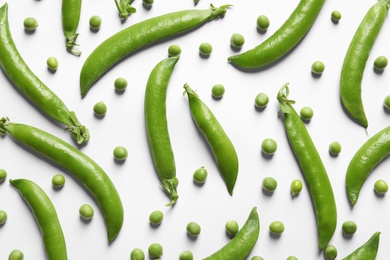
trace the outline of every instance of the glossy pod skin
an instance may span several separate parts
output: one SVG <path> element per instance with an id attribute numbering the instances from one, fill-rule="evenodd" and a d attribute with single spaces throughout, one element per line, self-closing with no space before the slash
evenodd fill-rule
<path id="1" fill-rule="evenodd" d="M 366 63 L 369 57 L 370 52 L 385 20 L 389 6 L 390 1 L 384 0 L 379 0 L 370 8 L 361 22 L 351 41 L 345 56 L 340 77 L 340 96 L 342 104 L 346 111 L 357 123 L 365 128 L 368 128 L 368 121 L 364 109 L 361 93 L 361 86 Z"/>
<path id="2" fill-rule="evenodd" d="M 7 118 L 0 119 L 0 134 L 4 136 L 7 132 L 16 140 L 28 148 L 44 156 L 55 163 L 65 168 L 77 178 L 90 192 L 95 198 L 101 209 L 106 225 L 108 238 L 109 242 L 113 241 L 118 234 L 122 226 L 124 216 L 122 203 L 118 193 L 114 185 L 109 177 L 100 166 L 85 154 L 66 142 L 40 129 L 27 125 L 10 122 Z"/>
<path id="3" fill-rule="evenodd" d="M 377 232 L 372 235 L 372 236 L 368 241 L 358 248 L 356 250 L 346 257 L 341 260 L 375 260 L 376 258 L 379 245 L 380 237 L 381 232 Z"/>
<path id="4" fill-rule="evenodd" d="M 318 243 L 320 251 L 329 243 L 335 231 L 337 223 L 337 212 L 335 200 L 331 184 L 324 165 L 312 140 L 303 122 L 292 106 L 295 102 L 287 99 L 289 93 L 289 89 L 286 83 L 280 90 L 277 96 L 279 103 L 281 112 L 284 116 L 284 124 L 288 139 L 302 172 L 309 190 L 315 211 L 319 241 Z"/>
<path id="5" fill-rule="evenodd" d="M 46 253 L 48 260 L 67 260 L 67 253 L 65 240 L 61 226 L 55 209 L 50 199 L 44 191 L 35 183 L 26 179 L 15 179 L 9 181 L 11 185 L 17 189 L 20 194 L 27 203 L 31 209 L 41 232 Z"/>
<path id="6" fill-rule="evenodd" d="M 186 84 L 184 86 L 185 92 L 188 96 L 191 114 L 197 126 L 206 139 L 211 148 L 221 174 L 224 180 L 229 193 L 231 195 L 233 194 L 233 190 L 236 182 L 239 167 L 239 163 L 236 151 L 231 141 L 220 124 L 211 111 L 203 102 L 195 92 Z"/>
<path id="7" fill-rule="evenodd" d="M 249 216 L 244 225 L 234 237 L 234 238 L 223 247 L 208 257 L 204 258 L 204 260 L 244 260 L 249 255 L 256 243 L 260 232 L 260 224 L 259 217 L 255 206 L 251 211 Z"/>
<path id="8" fill-rule="evenodd" d="M 13 84 L 29 99 L 39 108 L 53 119 L 67 126 L 67 129 L 77 141 L 80 144 L 89 140 L 89 130 L 79 122 L 74 112 L 69 110 L 59 97 L 46 86 L 31 70 L 25 62 L 18 51 L 13 40 L 9 29 L 8 18 L 8 5 L 6 2 L 0 9 L 0 66 L 4 72 Z"/>
<path id="9" fill-rule="evenodd" d="M 346 189 L 348 197 L 352 205 L 354 205 L 357 203 L 360 191 L 364 183 L 369 175 L 378 164 L 390 154 L 390 127 L 386 127 L 373 136 L 364 143 L 355 154 L 351 160 L 348 166 L 346 174 Z"/>
<path id="10" fill-rule="evenodd" d="M 63 30 L 66 41 L 66 47 L 69 52 L 76 55 L 80 55 L 82 52 L 72 50 L 74 46 L 77 46 L 76 41 L 79 34 L 76 32 L 78 27 L 81 11 L 82 0 L 62 0 L 62 20 Z"/>
<path id="11" fill-rule="evenodd" d="M 175 204 L 178 198 L 177 187 L 179 182 L 176 176 L 176 168 L 173 150 L 172 150 L 168 128 L 166 112 L 166 100 L 168 84 L 175 65 L 179 59 L 179 56 L 175 56 L 163 60 L 154 67 L 148 79 L 146 88 L 144 104 L 145 123 L 149 146 L 152 156 L 155 168 L 162 183 L 161 186 L 168 194 L 171 200 L 167 205 L 169 206 Z"/>
<path id="12" fill-rule="evenodd" d="M 326 0 L 301 0 L 289 17 L 277 31 L 263 42 L 254 48 L 243 53 L 229 57 L 228 61 L 238 68 L 249 69 L 257 69 L 269 65 L 284 56 L 298 44 L 308 32 L 315 21 Z"/>
<path id="13" fill-rule="evenodd" d="M 162 39 L 185 32 L 200 26 L 208 21 L 216 19 L 223 16 L 226 12 L 228 5 L 217 8 L 212 6 L 210 9 L 202 10 L 187 10 L 170 13 L 148 19 L 132 25 L 124 29 L 113 35 L 100 44 L 88 57 L 84 63 L 80 75 L 80 90 L 81 96 L 85 96 L 94 82 L 103 75 L 106 71 L 123 58 L 136 50 L 147 45 Z"/>
<path id="14" fill-rule="evenodd" d="M 136 9 L 130 5 L 135 0 L 115 0 L 115 3 L 119 12 L 119 15 L 121 20 L 125 20 L 128 16 L 134 13 L 136 13 Z"/>

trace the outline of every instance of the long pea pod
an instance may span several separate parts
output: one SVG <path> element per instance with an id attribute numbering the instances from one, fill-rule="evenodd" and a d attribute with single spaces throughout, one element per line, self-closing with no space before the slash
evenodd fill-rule
<path id="1" fill-rule="evenodd" d="M 26 179 L 14 179 L 9 181 L 11 185 L 17 189 L 20 194 L 27 203 L 32 211 L 41 232 L 41 233 L 46 254 L 48 260 L 67 260 L 67 253 L 65 239 L 55 208 L 47 194 L 35 183 Z"/>
<path id="2" fill-rule="evenodd" d="M 361 86 L 366 63 L 369 57 L 370 52 L 385 20 L 390 4 L 390 0 L 379 0 L 368 10 L 355 33 L 351 41 L 345 56 L 340 77 L 340 95 L 342 104 L 348 114 L 359 124 L 365 128 L 368 128 L 368 121 L 364 109 L 361 93 Z"/>
<path id="3" fill-rule="evenodd" d="M 119 15 L 121 20 L 125 20 L 129 15 L 136 13 L 136 8 L 132 7 L 131 5 L 134 0 L 114 0 L 116 5 L 119 12 Z"/>
<path id="4" fill-rule="evenodd" d="M 70 131 L 72 135 L 77 141 L 80 144 L 89 140 L 89 130 L 79 122 L 74 112 L 69 110 L 59 97 L 38 78 L 31 70 L 20 55 L 11 36 L 8 20 L 8 5 L 6 2 L 0 9 L 0 66 L 4 72 L 13 84 L 29 99 L 39 108 L 45 113 L 55 120 L 67 126 L 66 129 Z"/>
<path id="5" fill-rule="evenodd" d="M 0 120 L 0 135 L 10 134 L 16 140 L 26 147 L 44 156 L 53 162 L 65 168 L 77 178 L 90 192 L 93 195 L 101 209 L 106 224 L 108 240 L 112 242 L 118 234 L 122 226 L 124 216 L 122 202 L 116 189 L 110 178 L 98 164 L 85 154 L 71 145 L 57 137 L 40 129 L 27 125 L 10 122 L 7 117 Z"/>
<path id="6" fill-rule="evenodd" d="M 269 65 L 284 56 L 298 44 L 308 32 L 315 21 L 325 2 L 325 0 L 300 0 L 300 2 L 288 18 L 276 32 L 260 44 L 252 49 L 237 55 L 231 56 L 227 60 L 237 67 L 247 69 L 254 69 L 263 67 Z"/>
<path id="7" fill-rule="evenodd" d="M 335 231 L 337 223 L 337 212 L 335 200 L 332 187 L 325 168 L 316 148 L 303 122 L 292 106 L 295 102 L 287 98 L 289 91 L 288 84 L 285 84 L 280 90 L 277 96 L 279 103 L 281 112 L 284 116 L 284 124 L 288 139 L 306 181 L 311 197 L 316 215 L 317 229 L 319 240 L 318 244 L 321 251 L 329 242 Z"/>
<path id="8" fill-rule="evenodd" d="M 85 96 L 95 81 L 99 78 L 110 68 L 126 56 L 140 48 L 168 37 L 182 33 L 198 27 L 207 22 L 224 16 L 229 5 L 225 5 L 217 8 L 212 5 L 210 9 L 202 10 L 187 10 L 170 13 L 148 19 L 132 25 L 124 29 L 113 35 L 101 43 L 86 59 L 82 67 L 80 75 L 80 92 L 81 96 Z"/>
<path id="9" fill-rule="evenodd" d="M 173 70 L 180 56 L 175 56 L 163 60 L 154 67 L 148 79 L 145 94 L 144 108 L 145 122 L 149 146 L 152 156 L 155 168 L 162 183 L 161 186 L 168 194 L 171 200 L 167 205 L 173 205 L 178 200 L 177 187 L 179 182 L 176 176 L 176 168 L 174 156 L 172 149 L 168 130 L 168 126 L 166 112 L 166 100 L 168 84 Z"/>
<path id="10" fill-rule="evenodd" d="M 381 232 L 377 232 L 372 235 L 370 239 L 362 245 L 349 255 L 342 259 L 343 260 L 375 260 L 377 255 L 379 245 L 380 237 Z"/>
<path id="11" fill-rule="evenodd" d="M 69 52 L 76 55 L 80 55 L 82 52 L 73 50 L 73 47 L 78 45 L 76 42 L 78 35 L 77 30 L 80 18 L 81 10 L 82 0 L 62 0 L 62 20 L 63 30 L 65 38 L 66 43 L 66 47 Z"/>

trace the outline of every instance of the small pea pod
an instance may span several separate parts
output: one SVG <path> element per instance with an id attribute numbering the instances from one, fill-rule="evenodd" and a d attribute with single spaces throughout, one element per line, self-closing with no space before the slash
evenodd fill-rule
<path id="1" fill-rule="evenodd" d="M 104 219 L 106 224 L 108 240 L 112 242 L 118 234 L 122 226 L 124 216 L 122 203 L 118 193 L 114 185 L 109 177 L 99 165 L 85 154 L 71 145 L 57 137 L 37 128 L 27 125 L 10 122 L 7 117 L 0 119 L 0 134 L 4 136 L 7 132 L 16 140 L 26 147 L 44 156 L 50 160 L 66 169 L 76 177 L 87 189 L 94 196 L 102 211 Z"/>
<path id="2" fill-rule="evenodd" d="M 295 103 L 294 101 L 287 99 L 289 92 L 288 84 L 285 84 L 280 90 L 277 96 L 280 105 L 280 109 L 284 116 L 284 122 L 285 128 L 289 142 L 304 176 L 310 193 L 316 215 L 317 229 L 319 240 L 318 244 L 321 251 L 329 242 L 335 232 L 337 221 L 337 212 L 335 200 L 332 187 L 323 163 L 313 142 L 305 126 L 300 117 L 291 105 Z"/>
<path id="3" fill-rule="evenodd" d="M 238 173 L 239 163 L 236 151 L 231 141 L 220 124 L 211 111 L 203 102 L 195 92 L 190 88 L 188 84 L 184 85 L 185 92 L 188 96 L 191 113 L 195 123 L 206 139 L 211 148 L 220 172 L 221 173 L 227 187 L 229 194 L 232 196 Z"/>
<path id="4" fill-rule="evenodd" d="M 253 69 L 260 68 L 271 64 L 285 55 L 290 51 L 299 43 L 308 32 L 315 21 L 324 4 L 325 0 L 301 0 L 289 17 L 277 31 L 263 42 L 254 48 L 243 53 L 229 57 L 228 61 L 238 68 Z"/>
<path id="5" fill-rule="evenodd" d="M 42 235 L 46 255 L 48 260 L 67 260 L 67 253 L 65 239 L 63 233 L 55 208 L 47 194 L 35 183 L 26 179 L 15 179 L 9 181 L 11 185 L 17 189 L 20 194 L 30 207 L 36 220 Z"/>
<path id="6" fill-rule="evenodd" d="M 361 86 L 366 63 L 369 57 L 370 52 L 385 20 L 390 3 L 390 0 L 379 0 L 368 10 L 355 33 L 351 41 L 345 56 L 340 77 L 340 95 L 342 104 L 349 115 L 359 124 L 365 128 L 368 128 L 368 121 L 364 109 L 361 93 Z"/>
<path id="7" fill-rule="evenodd" d="M 380 237 L 381 232 L 375 232 L 369 240 L 349 255 L 342 259 L 343 260 L 375 260 L 376 258 L 379 245 Z"/>
<path id="8" fill-rule="evenodd" d="M 125 20 L 129 15 L 136 13 L 136 8 L 135 8 L 132 6 L 131 5 L 134 0 L 115 0 L 115 3 L 119 12 L 119 15 L 121 20 Z"/>
<path id="9" fill-rule="evenodd" d="M 145 95 L 144 108 L 145 122 L 149 146 L 152 156 L 155 168 L 162 183 L 161 185 L 170 197 L 171 201 L 166 206 L 172 205 L 177 202 L 178 197 L 177 190 L 178 180 L 176 177 L 176 168 L 174 156 L 171 145 L 168 129 L 166 110 L 166 100 L 168 84 L 175 65 L 179 59 L 179 56 L 175 56 L 163 60 L 154 67 L 148 78 Z"/>
<path id="10" fill-rule="evenodd" d="M 359 195 L 360 191 L 365 181 L 369 175 L 378 164 L 390 154 L 390 127 L 386 127 L 373 136 L 364 143 L 355 154 L 351 160 L 348 166 L 346 174 L 346 188 L 347 194 L 352 205 L 356 205 Z"/>
<path id="11" fill-rule="evenodd" d="M 82 96 L 85 96 L 94 82 L 99 78 L 111 67 L 123 58 L 136 50 L 155 42 L 196 28 L 207 22 L 224 16 L 229 5 L 225 5 L 218 8 L 211 6 L 211 9 L 201 10 L 187 10 L 170 13 L 148 19 L 132 25 L 124 29 L 113 35 L 101 43 L 86 59 L 82 67 L 80 75 L 80 92 Z"/>
<path id="12" fill-rule="evenodd" d="M 233 239 L 229 242 L 223 247 L 208 257 L 204 258 L 204 260 L 244 260 L 249 255 L 256 243 L 260 232 L 260 224 L 256 206 L 251 211 L 248 218 L 245 223 Z"/>
<path id="13" fill-rule="evenodd" d="M 73 50 L 73 47 L 78 45 L 76 41 L 79 34 L 76 32 L 79 24 L 81 10 L 82 0 L 62 0 L 62 22 L 63 30 L 66 42 L 66 47 L 69 52 L 76 55 L 80 55 L 82 52 Z"/>
<path id="14" fill-rule="evenodd" d="M 12 38 L 9 27 L 8 18 L 8 5 L 6 2 L 0 9 L 0 66 L 4 72 L 13 84 L 29 99 L 39 108 L 53 119 L 67 126 L 66 129 L 70 131 L 72 135 L 77 141 L 80 144 L 89 140 L 89 130 L 79 122 L 74 112 L 69 110 L 59 97 L 38 78 L 31 70 L 25 62 L 18 51 Z"/>

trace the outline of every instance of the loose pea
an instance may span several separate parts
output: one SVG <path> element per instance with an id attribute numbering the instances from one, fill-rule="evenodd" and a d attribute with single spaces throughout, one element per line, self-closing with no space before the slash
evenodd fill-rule
<path id="1" fill-rule="evenodd" d="M 256 96 L 255 101 L 255 106 L 258 108 L 262 108 L 266 107 L 269 102 L 269 98 L 267 94 L 263 93 L 260 93 Z"/>
<path id="2" fill-rule="evenodd" d="M 127 149 L 123 146 L 118 146 L 114 148 L 113 154 L 115 159 L 118 160 L 124 160 L 128 157 L 128 153 Z"/>
<path id="3" fill-rule="evenodd" d="M 200 54 L 205 56 L 209 56 L 212 52 L 213 49 L 211 44 L 209 43 L 202 43 L 201 45 L 200 43 L 199 50 Z"/>
<path id="4" fill-rule="evenodd" d="M 341 144 L 339 142 L 335 141 L 334 140 L 331 144 L 330 142 L 329 148 L 329 152 L 334 155 L 338 155 L 341 151 L 342 147 L 341 149 Z"/>
<path id="5" fill-rule="evenodd" d="M 203 166 L 201 167 L 194 172 L 193 176 L 193 180 L 198 183 L 204 183 L 206 180 L 208 172 Z"/>
<path id="6" fill-rule="evenodd" d="M 148 7 L 150 7 L 154 4 L 154 0 L 142 0 L 143 4 Z"/>
<path id="7" fill-rule="evenodd" d="M 24 259 L 24 255 L 23 252 L 17 249 L 14 249 L 9 255 L 8 260 L 22 260 Z"/>
<path id="8" fill-rule="evenodd" d="M 186 229 L 188 233 L 189 234 L 194 237 L 196 237 L 200 234 L 201 230 L 201 229 L 200 225 L 194 222 L 189 222 L 186 227 Z"/>
<path id="9" fill-rule="evenodd" d="M 80 216 L 84 219 L 88 220 L 92 219 L 93 215 L 94 215 L 94 211 L 92 207 L 91 206 L 87 204 L 83 204 L 79 209 Z"/>
<path id="10" fill-rule="evenodd" d="M 25 29 L 29 31 L 33 31 L 34 30 L 38 27 L 38 23 L 36 19 L 32 17 L 27 17 L 26 19 L 25 17 L 23 24 Z"/>
<path id="11" fill-rule="evenodd" d="M 193 260 L 193 255 L 191 251 L 184 251 L 180 253 L 179 258 L 181 260 Z"/>
<path id="12" fill-rule="evenodd" d="M 7 219 L 7 214 L 4 210 L 0 210 L 0 225 L 6 224 L 5 223 Z"/>
<path id="13" fill-rule="evenodd" d="M 143 251 L 139 248 L 134 248 L 136 249 L 133 249 L 130 255 L 130 259 L 133 260 L 143 260 L 145 259 L 145 255 Z"/>
<path id="14" fill-rule="evenodd" d="M 276 190 L 277 186 L 277 182 L 274 178 L 270 177 L 267 177 L 263 179 L 262 184 L 262 188 L 266 191 L 270 192 L 274 192 Z"/>
<path id="15" fill-rule="evenodd" d="M 268 29 L 270 24 L 269 18 L 268 17 L 264 15 L 260 15 L 259 17 L 258 15 L 257 22 L 257 28 L 260 30 L 264 31 Z"/>
<path id="16" fill-rule="evenodd" d="M 54 57 L 49 57 L 46 62 L 48 67 L 50 70 L 55 71 L 58 69 L 58 64 L 59 66 L 58 60 Z"/>
<path id="17" fill-rule="evenodd" d="M 325 68 L 325 66 L 323 62 L 319 61 L 316 61 L 312 64 L 311 69 L 311 70 L 314 74 L 319 75 L 323 73 Z"/>
<path id="18" fill-rule="evenodd" d="M 157 243 L 152 243 L 148 248 L 148 252 L 151 258 L 156 259 L 160 258 L 163 254 L 163 248 L 161 244 Z"/>
<path id="19" fill-rule="evenodd" d="M 341 19 L 341 15 L 340 11 L 336 10 L 332 11 L 331 15 L 331 19 L 335 22 L 337 22 Z"/>
<path id="20" fill-rule="evenodd" d="M 312 108 L 305 106 L 307 107 L 303 107 L 300 111 L 300 115 L 302 119 L 307 120 L 311 120 L 314 115 L 314 112 Z"/>
<path id="21" fill-rule="evenodd" d="M 273 222 L 269 225 L 269 227 L 270 231 L 275 234 L 280 234 L 284 232 L 284 227 L 285 229 L 283 222 L 279 221 L 275 221 Z"/>
<path id="22" fill-rule="evenodd" d="M 222 98 L 223 94 L 224 96 L 225 91 L 225 87 L 221 84 L 217 84 L 212 87 L 212 96 L 215 98 Z"/>
<path id="23" fill-rule="evenodd" d="M 290 256 L 285 260 L 298 260 L 298 258 L 294 256 Z"/>
<path id="24" fill-rule="evenodd" d="M 350 220 L 346 221 L 342 224 L 342 230 L 345 234 L 350 235 L 354 234 L 357 230 L 357 226 L 355 222 Z"/>
<path id="25" fill-rule="evenodd" d="M 102 21 L 101 17 L 97 15 L 94 15 L 90 17 L 89 22 L 90 27 L 94 30 L 96 30 L 100 29 Z"/>
<path id="26" fill-rule="evenodd" d="M 337 249 L 336 247 L 332 245 L 328 245 L 325 249 L 324 253 L 325 259 L 330 259 L 328 260 L 335 259 L 337 257 L 338 253 Z"/>
<path id="27" fill-rule="evenodd" d="M 261 146 L 262 151 L 264 154 L 271 155 L 275 153 L 277 149 L 277 145 L 276 141 L 270 138 L 267 138 L 263 140 Z"/>
<path id="28" fill-rule="evenodd" d="M 225 226 L 226 232 L 232 236 L 234 236 L 238 233 L 239 229 L 239 225 L 238 225 L 237 221 L 233 220 L 230 220 L 226 222 Z"/>
<path id="29" fill-rule="evenodd" d="M 97 102 L 94 106 L 93 108 L 95 115 L 96 115 L 101 117 L 105 115 L 107 111 L 107 107 L 105 103 L 103 101 L 99 101 L 101 102 Z"/>
<path id="30" fill-rule="evenodd" d="M 293 180 L 290 187 L 292 195 L 295 196 L 297 196 L 300 192 L 302 189 L 302 182 L 300 180 L 296 179 L 297 180 Z"/>
<path id="31" fill-rule="evenodd" d="M 126 79 L 121 77 L 117 78 L 114 82 L 114 86 L 116 90 L 118 90 L 122 91 L 126 89 L 128 85 L 128 83 Z"/>
<path id="32" fill-rule="evenodd" d="M 170 45 L 168 49 L 168 55 L 171 57 L 175 56 L 179 56 L 180 55 L 182 51 L 180 46 L 178 45 Z"/>
<path id="33" fill-rule="evenodd" d="M 253 260 L 264 260 L 264 258 L 259 256 L 254 256 L 250 259 Z"/>
<path id="34" fill-rule="evenodd" d="M 5 180 L 7 176 L 7 173 L 4 169 L 0 169 L 0 182 L 1 182 Z"/>
<path id="35" fill-rule="evenodd" d="M 387 57 L 383 56 L 380 56 L 376 58 L 374 62 L 374 68 L 377 70 L 381 71 L 385 69 L 388 64 L 388 60 Z"/>
<path id="36" fill-rule="evenodd" d="M 53 176 L 52 181 L 52 185 L 56 188 L 60 188 L 64 186 L 65 182 L 65 177 L 61 174 L 57 174 Z"/>
<path id="37" fill-rule="evenodd" d="M 377 180 L 374 185 L 374 190 L 379 194 L 385 194 L 388 190 L 389 188 L 387 182 L 383 180 Z"/>
<path id="38" fill-rule="evenodd" d="M 152 212 L 149 216 L 149 220 L 151 224 L 156 225 L 157 225 L 161 223 L 164 217 L 164 216 L 163 212 L 159 210 L 156 210 Z"/>
<path id="39" fill-rule="evenodd" d="M 245 39 L 242 34 L 237 33 L 233 33 L 230 39 L 230 41 L 231 45 L 235 48 L 240 48 L 244 45 L 245 41 Z"/>
<path id="40" fill-rule="evenodd" d="M 383 102 L 383 104 L 386 109 L 390 110 L 390 95 L 389 95 L 387 96 L 386 96 Z"/>

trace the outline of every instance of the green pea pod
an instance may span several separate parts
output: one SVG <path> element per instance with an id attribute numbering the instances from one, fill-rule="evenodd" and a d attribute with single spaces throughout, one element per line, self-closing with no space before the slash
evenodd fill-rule
<path id="1" fill-rule="evenodd" d="M 166 38 L 175 35 L 185 32 L 200 26 L 208 21 L 216 19 L 223 16 L 230 5 L 225 5 L 218 8 L 211 6 L 211 8 L 206 10 L 187 10 L 170 13 L 148 19 L 132 25 L 124 29 L 113 35 L 100 44 L 87 58 L 83 65 L 80 75 L 80 92 L 82 96 L 85 96 L 94 82 L 103 75 L 106 71 L 120 60 L 134 51 L 150 44 Z"/>
<path id="2" fill-rule="evenodd" d="M 136 8 L 132 7 L 131 5 L 134 0 L 115 0 L 115 3 L 119 12 L 119 15 L 121 20 L 125 20 L 129 15 L 136 13 Z"/>
<path id="3" fill-rule="evenodd" d="M 66 106 L 57 95 L 44 84 L 31 70 L 25 62 L 18 51 L 13 40 L 9 29 L 8 16 L 8 5 L 6 2 L 0 9 L 0 66 L 4 72 L 13 84 L 29 99 L 39 108 L 53 119 L 67 126 L 67 129 L 77 141 L 80 144 L 89 140 L 89 131 L 85 126 L 81 125 L 73 111 L 69 111 Z"/>
<path id="4" fill-rule="evenodd" d="M 162 183 L 161 185 L 165 191 L 169 194 L 171 201 L 166 206 L 172 205 L 177 201 L 178 197 L 177 190 L 178 180 L 176 177 L 176 169 L 174 155 L 172 149 L 168 130 L 168 126 L 166 112 L 166 100 L 168 84 L 173 70 L 180 56 L 176 56 L 165 59 L 157 64 L 153 69 L 148 78 L 145 95 L 144 108 L 145 122 L 149 145 L 156 171 Z"/>
<path id="5" fill-rule="evenodd" d="M 315 21 L 324 4 L 325 0 L 301 0 L 289 17 L 277 31 L 263 42 L 254 48 L 243 53 L 229 57 L 228 61 L 238 68 L 253 69 L 260 68 L 270 64 L 276 61 L 285 55 L 290 51 L 299 43 L 308 32 Z"/>
<path id="6" fill-rule="evenodd" d="M 46 193 L 35 183 L 26 179 L 15 179 L 9 181 L 13 187 L 15 187 L 31 209 L 41 232 L 46 253 L 48 260 L 67 260 L 67 253 L 65 239 L 63 233 L 55 208 Z"/>
<path id="7" fill-rule="evenodd" d="M 390 127 L 386 127 L 373 136 L 364 143 L 355 154 L 351 160 L 348 166 L 346 174 L 346 188 L 347 194 L 352 205 L 356 205 L 359 195 L 360 191 L 364 183 L 368 176 L 378 164 L 390 154 Z"/>
<path id="8" fill-rule="evenodd" d="M 306 181 L 311 197 L 315 211 L 319 241 L 319 249 L 322 250 L 329 242 L 335 232 L 337 221 L 337 213 L 335 200 L 331 184 L 324 165 L 312 140 L 304 124 L 299 116 L 292 106 L 295 102 L 287 99 L 289 92 L 288 84 L 285 84 L 280 90 L 277 96 L 281 111 L 284 115 L 284 123 L 288 139 Z"/>
<path id="9" fill-rule="evenodd" d="M 204 258 L 204 260 L 244 260 L 249 255 L 256 243 L 260 232 L 260 226 L 259 217 L 255 206 L 251 211 L 249 216 L 242 228 L 239 231 L 234 238 L 223 247 L 208 257 Z"/>
<path id="10" fill-rule="evenodd" d="M 66 46 L 67 50 L 73 54 L 78 55 L 82 52 L 73 50 L 73 47 L 78 45 L 76 41 L 79 34 L 76 32 L 79 24 L 81 10 L 82 0 L 62 0 L 62 22 L 63 30 L 66 41 Z"/>
<path id="11" fill-rule="evenodd" d="M 211 111 L 203 102 L 195 92 L 190 88 L 188 84 L 184 85 L 185 92 L 188 96 L 191 113 L 195 123 L 206 139 L 211 148 L 220 172 L 221 173 L 227 187 L 229 194 L 232 196 L 238 173 L 239 164 L 237 154 L 231 141 L 220 124 Z"/>
<path id="12" fill-rule="evenodd" d="M 4 136 L 7 132 L 16 140 L 28 148 L 44 156 L 50 160 L 66 169 L 76 177 L 91 193 L 95 198 L 101 209 L 103 214 L 107 229 L 108 242 L 112 242 L 118 234 L 123 224 L 123 207 L 118 193 L 114 185 L 109 177 L 100 166 L 85 154 L 71 145 L 64 141 L 40 129 L 28 125 L 13 123 L 6 118 L 0 119 L 0 134 Z"/>
<path id="13" fill-rule="evenodd" d="M 340 79 L 340 95 L 342 104 L 349 115 L 359 124 L 366 128 L 368 127 L 368 122 L 362 101 L 361 91 L 361 87 L 364 71 L 369 55 L 386 17 L 390 2 L 389 0 L 379 0 L 370 8 L 361 22 L 352 39 L 344 59 Z"/>
<path id="14" fill-rule="evenodd" d="M 372 236 L 368 241 L 358 248 L 356 250 L 346 257 L 341 260 L 375 260 L 376 258 L 379 245 L 380 237 L 381 232 L 377 232 L 372 235 Z"/>

